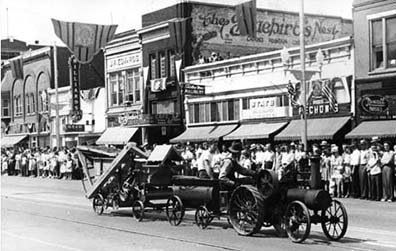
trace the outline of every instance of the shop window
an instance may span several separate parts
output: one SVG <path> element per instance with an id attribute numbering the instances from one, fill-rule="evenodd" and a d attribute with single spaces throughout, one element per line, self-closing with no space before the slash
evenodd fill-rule
<path id="1" fill-rule="evenodd" d="M 9 99 L 2 99 L 2 116 L 10 116 L 9 109 L 10 108 Z"/>
<path id="2" fill-rule="evenodd" d="M 394 68 L 396 67 L 396 16 L 390 16 L 377 19 L 370 20 L 371 44 L 371 70 L 379 69 Z"/>
<path id="3" fill-rule="evenodd" d="M 150 76 L 153 81 L 154 78 L 155 80 L 157 76 L 156 71 L 157 73 L 157 67 L 156 65 L 157 63 L 155 55 L 150 55 Z"/>
<path id="4" fill-rule="evenodd" d="M 152 113 L 155 114 L 175 114 L 176 102 L 175 100 L 165 100 L 167 101 L 155 102 L 157 103 L 152 103 Z"/>
<path id="5" fill-rule="evenodd" d="M 175 54 L 173 50 L 171 50 L 168 52 L 169 62 L 169 68 L 168 66 L 169 72 L 169 76 L 173 77 L 176 76 L 175 59 Z"/>
<path id="6" fill-rule="evenodd" d="M 160 60 L 160 78 L 162 78 L 167 77 L 166 70 L 166 57 L 164 52 L 162 52 L 159 54 Z"/>
<path id="7" fill-rule="evenodd" d="M 242 101 L 242 109 L 245 110 L 249 109 L 249 98 L 243 98 Z"/>
<path id="8" fill-rule="evenodd" d="M 137 68 L 127 72 L 127 94 L 125 98 L 127 102 L 128 101 L 129 101 L 133 103 L 140 102 L 141 100 L 141 96 L 140 98 L 141 93 L 140 74 L 139 69 Z"/>

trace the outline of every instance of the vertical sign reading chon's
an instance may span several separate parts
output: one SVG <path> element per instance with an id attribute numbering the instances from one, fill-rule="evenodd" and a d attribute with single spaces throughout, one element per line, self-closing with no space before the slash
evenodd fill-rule
<path id="1" fill-rule="evenodd" d="M 79 87 L 80 79 L 80 63 L 76 60 L 75 56 L 71 56 L 69 59 L 70 81 L 71 88 L 72 94 L 72 106 L 71 117 L 73 122 L 76 122 L 82 119 L 82 114 L 80 102 L 80 91 Z"/>

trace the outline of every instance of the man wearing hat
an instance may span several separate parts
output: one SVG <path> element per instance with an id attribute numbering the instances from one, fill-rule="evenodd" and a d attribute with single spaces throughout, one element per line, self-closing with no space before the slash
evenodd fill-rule
<path id="1" fill-rule="evenodd" d="M 235 176 L 235 172 L 241 174 L 245 176 L 253 176 L 257 173 L 255 171 L 244 168 L 238 163 L 239 158 L 242 150 L 242 145 L 238 142 L 233 142 L 231 146 L 232 147 L 227 148 L 231 155 L 229 157 L 225 158 L 222 164 L 220 171 L 219 178 L 222 182 L 223 185 L 230 187 L 234 187 L 236 184 L 237 180 Z"/>

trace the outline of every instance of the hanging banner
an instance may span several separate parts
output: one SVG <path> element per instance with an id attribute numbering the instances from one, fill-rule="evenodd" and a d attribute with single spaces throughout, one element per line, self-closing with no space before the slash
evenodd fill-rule
<path id="1" fill-rule="evenodd" d="M 71 56 L 69 59 L 70 82 L 72 94 L 72 108 L 71 113 L 72 121 L 75 122 L 81 120 L 82 116 L 81 106 L 80 101 L 80 92 L 79 88 L 80 76 L 80 63 L 76 60 L 74 56 Z"/>

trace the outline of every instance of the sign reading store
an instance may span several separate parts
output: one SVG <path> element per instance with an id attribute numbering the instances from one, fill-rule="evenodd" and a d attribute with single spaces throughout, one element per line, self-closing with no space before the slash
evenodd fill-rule
<path id="1" fill-rule="evenodd" d="M 125 54 L 119 55 L 115 57 L 111 57 L 107 58 L 107 71 L 116 71 L 127 68 L 139 66 L 141 62 L 141 57 L 140 53 L 127 53 L 129 54 Z"/>

